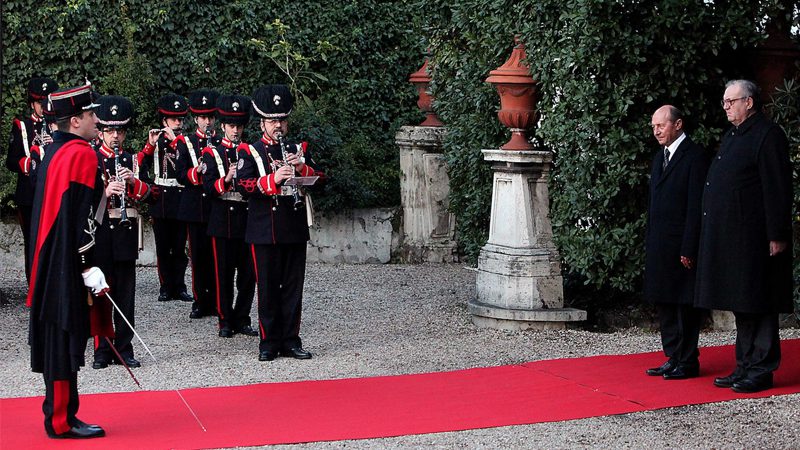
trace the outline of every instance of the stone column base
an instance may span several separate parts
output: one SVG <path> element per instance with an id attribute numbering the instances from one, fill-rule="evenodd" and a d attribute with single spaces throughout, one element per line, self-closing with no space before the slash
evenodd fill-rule
<path id="1" fill-rule="evenodd" d="M 517 309 L 507 309 L 470 300 L 468 307 L 473 323 L 477 326 L 483 328 L 489 328 L 512 331 L 565 329 L 567 322 L 585 321 L 587 317 L 586 311 L 572 308 L 540 309 L 527 309 L 523 310 Z"/>

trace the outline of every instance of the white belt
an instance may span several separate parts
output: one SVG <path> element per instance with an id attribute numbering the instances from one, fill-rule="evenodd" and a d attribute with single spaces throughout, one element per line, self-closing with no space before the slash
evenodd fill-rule
<path id="1" fill-rule="evenodd" d="M 120 208 L 114 208 L 108 210 L 108 215 L 110 219 L 117 219 L 121 218 Z M 127 215 L 129 219 L 138 218 L 139 216 L 138 210 L 134 208 L 126 208 Z"/>
<path id="2" fill-rule="evenodd" d="M 225 192 L 219 197 L 223 200 L 227 201 L 244 202 L 248 202 L 242 196 L 239 192 Z"/>
<path id="3" fill-rule="evenodd" d="M 170 178 L 156 178 L 155 180 L 155 184 L 160 186 L 171 187 L 183 187 L 183 185 L 179 184 L 177 180 L 178 179 Z"/>

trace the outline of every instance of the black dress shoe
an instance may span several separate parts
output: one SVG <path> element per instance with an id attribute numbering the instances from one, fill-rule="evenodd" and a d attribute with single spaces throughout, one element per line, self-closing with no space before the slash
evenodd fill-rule
<path id="1" fill-rule="evenodd" d="M 136 359 L 132 356 L 124 356 L 123 359 L 124 363 L 130 368 L 136 368 L 141 367 L 141 363 Z"/>
<path id="2" fill-rule="evenodd" d="M 735 372 L 725 377 L 719 377 L 714 379 L 713 384 L 718 387 L 725 388 L 732 388 L 733 384 L 745 377 Z"/>
<path id="3" fill-rule="evenodd" d="M 296 347 L 288 350 L 283 350 L 280 352 L 282 356 L 291 357 L 297 359 L 311 359 L 312 355 L 310 352 L 306 351 L 300 347 Z"/>
<path id="4" fill-rule="evenodd" d="M 226 326 L 219 329 L 219 337 L 228 338 L 232 338 L 234 333 L 232 329 Z"/>
<path id="5" fill-rule="evenodd" d="M 756 393 L 773 387 L 773 381 L 769 378 L 760 379 L 748 378 L 743 378 L 733 383 L 732 390 L 738 393 Z"/>
<path id="6" fill-rule="evenodd" d="M 275 359 L 277 355 L 276 354 L 276 353 L 265 350 L 263 350 L 259 352 L 259 354 L 258 361 L 271 361 Z"/>
<path id="7" fill-rule="evenodd" d="M 695 366 L 677 365 L 671 370 L 663 374 L 663 378 L 666 380 L 675 380 L 693 378 L 699 376 L 699 366 Z"/>
<path id="8" fill-rule="evenodd" d="M 160 294 L 159 292 L 158 301 L 166 302 L 164 301 L 170 301 L 171 299 L 169 295 L 163 292 L 161 292 Z"/>
<path id="9" fill-rule="evenodd" d="M 192 302 L 196 300 L 189 294 L 185 291 L 181 291 L 175 298 L 178 300 L 186 302 Z"/>
<path id="10" fill-rule="evenodd" d="M 60 434 L 48 433 L 48 437 L 55 439 L 81 439 L 102 437 L 105 436 L 105 431 L 99 426 L 82 423 L 82 425 L 73 426 L 71 429 L 64 433 Z"/>
<path id="11" fill-rule="evenodd" d="M 201 310 L 197 309 L 192 309 L 192 310 L 189 315 L 190 320 L 191 319 L 199 319 L 204 317 L 205 315 Z"/>
<path id="12" fill-rule="evenodd" d="M 92 368 L 95 369 L 102 369 L 108 367 L 109 363 L 109 361 L 105 359 L 96 359 L 93 361 Z"/>
<path id="13" fill-rule="evenodd" d="M 650 368 L 646 370 L 646 374 L 650 376 L 662 376 L 666 372 L 670 371 L 675 367 L 675 363 L 670 359 L 660 366 L 656 368 Z"/>
<path id="14" fill-rule="evenodd" d="M 254 329 L 249 325 L 245 325 L 245 326 L 240 327 L 235 330 L 235 333 L 239 334 L 243 334 L 249 336 L 258 336 L 259 332 Z"/>

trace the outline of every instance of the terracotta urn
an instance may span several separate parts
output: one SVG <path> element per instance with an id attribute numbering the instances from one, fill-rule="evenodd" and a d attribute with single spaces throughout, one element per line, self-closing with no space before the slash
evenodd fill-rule
<path id="1" fill-rule="evenodd" d="M 503 65 L 492 71 L 486 81 L 496 86 L 501 102 L 501 108 L 498 113 L 499 121 L 512 131 L 511 139 L 500 148 L 504 150 L 530 150 L 534 149 L 528 138 L 527 131 L 535 123 L 537 114 L 536 106 L 538 91 L 537 82 L 532 78 L 528 65 L 523 62 L 527 56 L 524 45 L 515 36 L 515 46 L 510 57 Z"/>
<path id="2" fill-rule="evenodd" d="M 420 69 L 410 75 L 409 81 L 417 87 L 419 97 L 417 103 L 418 107 L 426 114 L 426 119 L 418 126 L 433 127 L 440 127 L 444 125 L 433 110 L 432 106 L 433 98 L 428 91 L 428 89 L 431 79 L 428 73 L 428 59 L 426 56 L 424 63 Z"/>

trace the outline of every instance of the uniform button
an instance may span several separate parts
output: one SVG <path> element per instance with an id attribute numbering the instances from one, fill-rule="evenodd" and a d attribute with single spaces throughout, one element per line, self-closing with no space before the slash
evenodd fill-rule
<path id="1" fill-rule="evenodd" d="M 720 160 L 721 158 L 721 156 L 718 156 L 717 159 Z"/>
<path id="2" fill-rule="evenodd" d="M 232 207 L 230 207 L 230 211 L 233 211 L 235 209 Z"/>
<path id="3" fill-rule="evenodd" d="M 202 193 L 202 197 L 205 197 L 207 195 L 204 193 Z"/>
<path id="4" fill-rule="evenodd" d="M 703 216 L 706 216 L 708 214 L 705 212 L 704 211 Z"/>
<path id="5" fill-rule="evenodd" d="M 706 182 L 706 186 L 710 186 L 710 182 Z"/>
<path id="6" fill-rule="evenodd" d="M 114 225 L 110 225 L 110 229 L 114 230 L 112 229 L 114 229 Z"/>

